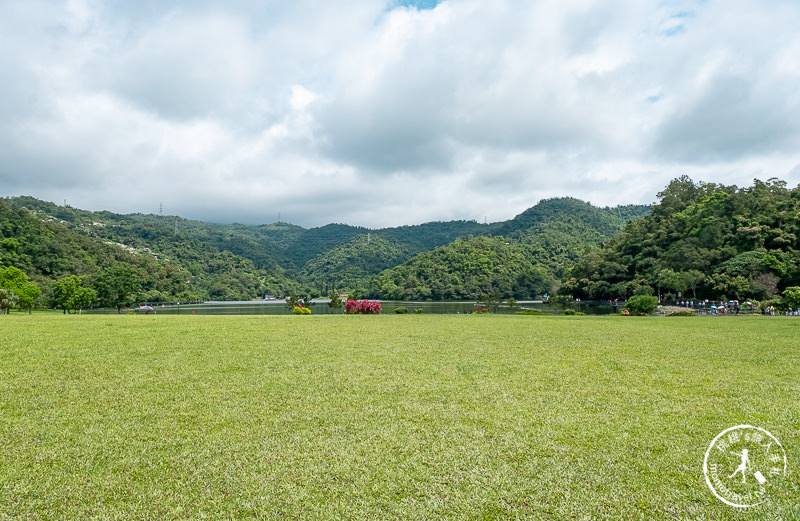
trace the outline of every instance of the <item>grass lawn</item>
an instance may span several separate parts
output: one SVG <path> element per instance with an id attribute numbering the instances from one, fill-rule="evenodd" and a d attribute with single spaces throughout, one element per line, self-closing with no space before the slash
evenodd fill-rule
<path id="1" fill-rule="evenodd" d="M 707 317 L 690 318 L 384 315 L 380 316 L 144 316 L 22 314 L 0 317 L 0 519 L 628 519 L 713 520 L 800 519 L 800 319 L 788 317 Z M 743 510 L 724 505 L 708 490 L 702 470 L 705 451 L 718 432 L 741 423 L 764 427 L 779 439 L 787 453 L 790 475 L 773 491 L 771 504 Z"/>

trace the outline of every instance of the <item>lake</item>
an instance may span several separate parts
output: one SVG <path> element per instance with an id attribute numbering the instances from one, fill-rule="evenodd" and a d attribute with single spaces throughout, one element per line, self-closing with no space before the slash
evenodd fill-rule
<path id="1" fill-rule="evenodd" d="M 211 301 L 200 303 L 173 305 L 155 305 L 153 312 L 160 314 L 235 315 L 288 315 L 293 313 L 286 306 L 284 300 L 273 300 L 267 301 L 260 300 L 256 301 Z M 381 301 L 383 314 L 393 314 L 396 307 L 407 307 L 409 315 L 416 309 L 421 308 L 423 314 L 453 314 L 474 312 L 476 308 L 476 301 L 449 301 L 445 302 L 433 301 Z M 536 301 L 520 301 L 512 308 L 505 304 L 499 306 L 496 313 L 514 313 L 523 309 L 531 309 L 551 314 L 560 314 L 564 308 L 559 304 Z M 335 309 L 328 306 L 327 300 L 318 300 L 311 306 L 312 314 L 344 314 L 344 308 Z M 581 303 L 579 310 L 589 314 L 607 314 L 615 312 L 613 307 L 586 303 Z M 96 313 L 116 313 L 116 309 L 95 309 L 87 312 Z"/>

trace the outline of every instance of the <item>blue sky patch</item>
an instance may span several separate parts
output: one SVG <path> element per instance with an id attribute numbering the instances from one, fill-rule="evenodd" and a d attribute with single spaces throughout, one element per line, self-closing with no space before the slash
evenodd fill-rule
<path id="1" fill-rule="evenodd" d="M 405 7 L 413 7 L 419 10 L 432 9 L 436 7 L 442 0 L 395 0 L 395 5 Z"/>
<path id="2" fill-rule="evenodd" d="M 692 18 L 694 18 L 694 13 L 689 11 L 680 11 L 669 17 L 666 21 L 662 23 L 659 33 L 666 37 L 672 37 L 684 33 L 686 29 L 686 23 Z"/>

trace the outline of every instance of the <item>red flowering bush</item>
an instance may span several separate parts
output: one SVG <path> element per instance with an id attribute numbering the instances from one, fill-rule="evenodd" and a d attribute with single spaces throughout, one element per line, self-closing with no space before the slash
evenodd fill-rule
<path id="1" fill-rule="evenodd" d="M 382 309 L 380 301 L 371 301 L 364 299 L 360 301 L 354 300 L 348 300 L 345 304 L 345 310 L 347 314 L 380 314 Z"/>
<path id="2" fill-rule="evenodd" d="M 302 304 L 297 304 L 299 305 L 294 306 L 293 311 L 294 314 L 300 315 L 311 314 L 311 309 L 303 306 Z"/>

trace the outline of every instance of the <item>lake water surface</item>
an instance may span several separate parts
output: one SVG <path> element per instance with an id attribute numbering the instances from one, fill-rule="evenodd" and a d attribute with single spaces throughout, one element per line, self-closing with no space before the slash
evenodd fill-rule
<path id="1" fill-rule="evenodd" d="M 232 315 L 289 315 L 293 312 L 287 308 L 283 300 L 272 300 L 268 301 L 212 301 L 200 303 L 175 305 L 156 305 L 150 313 L 165 314 Z M 425 301 L 381 301 L 383 314 L 393 314 L 398 307 L 407 308 L 410 315 L 417 309 L 422 309 L 422 314 L 446 314 L 473 313 L 476 308 L 476 301 L 441 302 Z M 536 301 L 524 302 L 520 300 L 513 308 L 504 303 L 498 307 L 497 313 L 511 314 L 524 309 L 531 309 L 551 314 L 560 314 L 564 309 L 561 305 Z M 328 306 L 327 300 L 320 300 L 311 306 L 312 314 L 344 314 L 344 307 L 336 309 Z M 579 310 L 589 314 L 606 314 L 615 312 L 612 306 L 580 305 Z M 115 308 L 106 310 L 93 310 L 93 312 L 102 312 L 116 313 Z M 138 313 L 143 311 L 133 310 Z"/>

